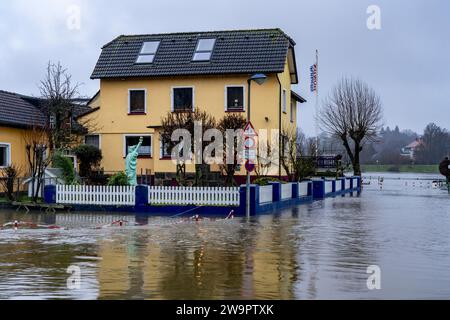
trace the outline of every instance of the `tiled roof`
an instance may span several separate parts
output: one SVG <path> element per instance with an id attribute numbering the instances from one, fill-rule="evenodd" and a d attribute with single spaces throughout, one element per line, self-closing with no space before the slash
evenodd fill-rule
<path id="1" fill-rule="evenodd" d="M 45 118 L 38 108 L 36 103 L 36 99 L 31 98 L 14 93 L 6 92 L 0 90 L 0 124 L 13 126 L 24 127 L 36 125 L 37 126 L 41 126 L 45 124 Z"/>
<path id="2" fill-rule="evenodd" d="M 46 120 L 41 108 L 44 106 L 45 101 L 41 99 L 4 91 L 0 91 L 0 125 L 5 125 L 15 127 L 20 127 L 43 126 L 46 124 Z M 85 99 L 73 99 L 72 110 L 74 120 L 75 119 L 81 115 L 88 112 L 92 109 L 84 103 L 89 100 Z M 74 121 L 73 125 L 78 125 Z"/>
<path id="3" fill-rule="evenodd" d="M 271 73 L 280 73 L 284 71 L 285 63 L 288 56 L 288 49 L 295 46 L 295 42 L 280 29 L 261 29 L 259 30 L 245 30 L 164 34 L 120 36 L 103 47 L 102 52 L 91 77 L 92 79 L 107 78 L 148 77 L 194 75 L 209 75 L 252 73 L 258 72 Z M 207 62 L 196 62 L 192 60 L 198 40 L 202 38 L 215 38 L 216 42 L 211 60 Z M 152 64 L 135 64 L 142 46 L 145 41 L 161 41 L 158 51 Z"/>

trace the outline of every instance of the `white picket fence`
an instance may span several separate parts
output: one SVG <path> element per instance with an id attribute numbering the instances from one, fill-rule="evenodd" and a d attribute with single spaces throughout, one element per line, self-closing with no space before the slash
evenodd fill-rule
<path id="1" fill-rule="evenodd" d="M 261 186 L 259 190 L 260 194 L 259 201 L 260 204 L 265 203 L 269 203 L 273 202 L 273 186 L 269 185 L 270 186 Z"/>
<path id="2" fill-rule="evenodd" d="M 110 205 L 133 206 L 135 205 L 135 187 L 127 186 L 81 186 L 61 185 L 57 185 L 56 198 L 56 203 L 61 204 L 95 205 Z"/>
<path id="3" fill-rule="evenodd" d="M 156 205 L 185 205 L 208 206 L 240 206 L 240 188 L 210 187 L 149 187 L 149 204 Z"/>

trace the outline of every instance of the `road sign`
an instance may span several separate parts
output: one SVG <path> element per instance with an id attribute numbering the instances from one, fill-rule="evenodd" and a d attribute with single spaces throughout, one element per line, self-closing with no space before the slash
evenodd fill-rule
<path id="1" fill-rule="evenodd" d="M 245 149 L 255 149 L 256 147 L 256 142 L 254 138 L 252 137 L 248 137 L 245 139 L 244 146 L 245 144 Z"/>
<path id="2" fill-rule="evenodd" d="M 253 162 L 249 161 L 247 161 L 245 165 L 245 170 L 246 168 L 247 172 L 251 172 L 250 173 L 254 171 L 255 169 L 255 164 Z"/>
<path id="3" fill-rule="evenodd" d="M 244 137 L 257 137 L 258 135 L 254 127 L 251 122 L 248 122 L 244 130 Z"/>

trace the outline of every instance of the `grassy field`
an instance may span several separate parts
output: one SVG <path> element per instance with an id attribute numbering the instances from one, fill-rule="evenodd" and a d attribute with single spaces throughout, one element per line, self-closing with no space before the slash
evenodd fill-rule
<path id="1" fill-rule="evenodd" d="M 428 173 L 439 174 L 439 165 L 363 165 L 362 168 L 363 172 L 390 172 L 411 173 Z"/>

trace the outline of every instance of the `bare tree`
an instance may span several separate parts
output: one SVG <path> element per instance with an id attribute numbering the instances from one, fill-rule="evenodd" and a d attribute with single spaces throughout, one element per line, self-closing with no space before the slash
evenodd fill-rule
<path id="1" fill-rule="evenodd" d="M 382 114 L 382 108 L 379 96 L 365 83 L 359 80 L 343 78 L 339 84 L 335 87 L 320 111 L 318 119 L 326 132 L 340 139 L 352 163 L 355 176 L 361 176 L 360 155 L 366 141 L 370 140 L 376 137 L 381 128 Z"/>
<path id="2" fill-rule="evenodd" d="M 171 151 L 180 143 L 172 141 L 172 134 L 177 130 L 183 129 L 188 131 L 193 140 L 195 138 L 195 127 L 196 123 L 202 123 L 202 128 L 201 137 L 203 137 L 205 132 L 216 127 L 216 120 L 209 114 L 207 112 L 201 111 L 197 108 L 194 112 L 169 112 L 161 121 L 161 137 L 165 144 Z M 177 175 L 178 183 L 182 185 L 186 184 L 186 163 L 179 159 L 177 163 Z M 203 164 L 197 163 L 195 164 L 196 173 L 194 185 L 198 186 L 202 184 L 202 180 L 203 174 L 202 170 Z M 194 149 L 195 143 L 191 143 L 192 149 L 191 151 L 193 155 L 195 151 Z M 206 147 L 207 142 L 203 141 L 202 146 L 202 151 Z"/>
<path id="3" fill-rule="evenodd" d="M 16 200 L 15 193 L 15 186 L 16 180 L 18 184 L 17 189 L 21 188 L 20 187 L 20 181 L 21 168 L 14 164 L 12 164 L 8 167 L 0 169 L 0 191 L 5 193 L 7 199 L 12 202 Z"/>
<path id="4" fill-rule="evenodd" d="M 74 84 L 71 76 L 68 72 L 59 62 L 56 64 L 49 62 L 47 66 L 45 77 L 40 83 L 39 87 L 41 98 L 41 109 L 45 116 L 48 122 L 47 128 L 48 130 L 48 146 L 50 150 L 67 148 L 77 141 L 78 137 L 86 133 L 82 126 L 88 124 L 79 125 L 73 122 L 76 115 L 74 99 L 79 97 L 79 91 L 80 84 Z"/>
<path id="5" fill-rule="evenodd" d="M 33 202 L 37 202 L 42 187 L 42 183 L 46 170 L 50 164 L 52 157 L 48 145 L 48 130 L 44 127 L 33 126 L 30 130 L 25 131 L 23 137 L 25 145 L 28 167 L 33 193 L 32 198 Z"/>
<path id="6" fill-rule="evenodd" d="M 255 167 L 255 173 L 258 178 L 265 177 L 269 174 L 270 170 L 274 165 L 272 147 L 269 139 L 264 139 L 259 141 L 257 151 L 257 163 Z"/>
<path id="7" fill-rule="evenodd" d="M 223 144 L 223 164 L 220 166 L 222 173 L 226 176 L 225 183 L 228 186 L 234 186 L 236 183 L 234 179 L 237 169 L 239 165 L 238 161 L 240 160 L 238 154 L 242 147 L 240 137 L 233 136 L 233 142 L 229 141 Z M 222 132 L 223 136 L 227 137 L 227 131 L 232 130 L 236 132 L 244 129 L 247 122 L 245 118 L 242 115 L 234 113 L 229 113 L 222 118 L 218 124 L 218 129 Z"/>

